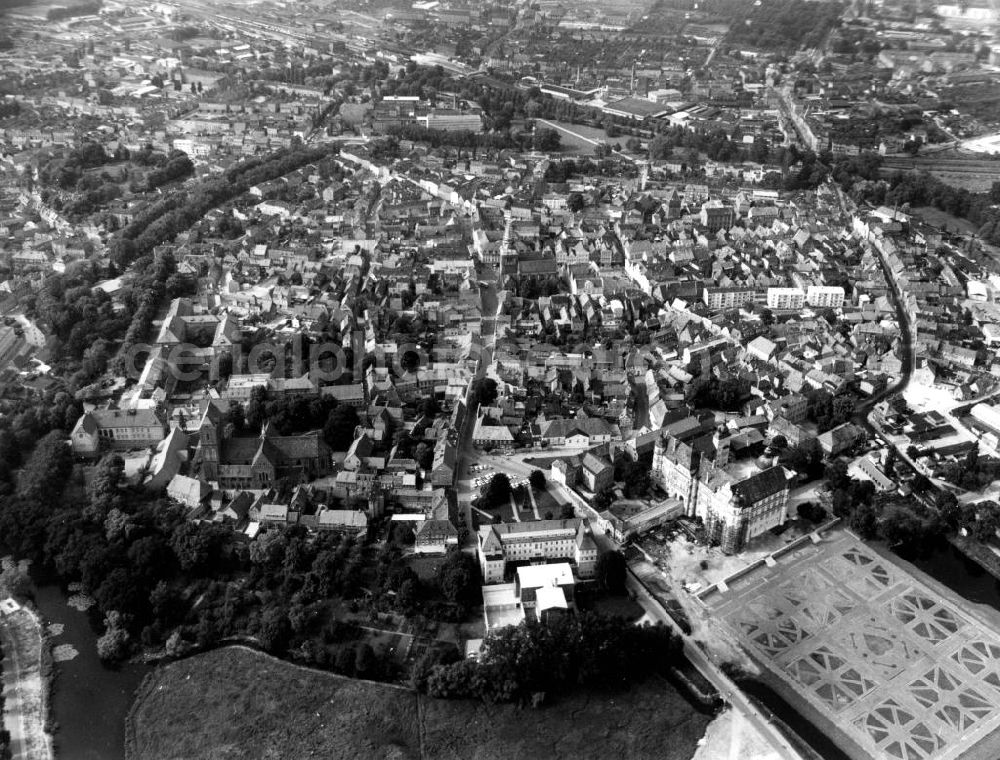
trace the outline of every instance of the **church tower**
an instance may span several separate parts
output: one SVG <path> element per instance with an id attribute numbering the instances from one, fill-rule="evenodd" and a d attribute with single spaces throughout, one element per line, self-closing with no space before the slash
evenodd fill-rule
<path id="1" fill-rule="evenodd" d="M 208 480 L 217 480 L 219 465 L 219 447 L 224 434 L 222 416 L 217 406 L 210 401 L 206 407 L 199 428 L 198 460 L 200 458 L 203 477 Z"/>

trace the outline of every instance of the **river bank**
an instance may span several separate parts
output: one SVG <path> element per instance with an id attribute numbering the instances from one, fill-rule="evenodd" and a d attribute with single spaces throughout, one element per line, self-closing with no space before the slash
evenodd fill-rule
<path id="1" fill-rule="evenodd" d="M 1000 632 L 1000 581 L 985 567 L 953 542 L 944 540 L 927 552 L 917 553 L 891 549 L 880 542 L 868 542 L 868 546 L 913 574 L 937 593 L 949 599 L 964 612 L 968 613 L 996 631 Z"/>
<path id="2" fill-rule="evenodd" d="M 981 542 L 966 536 L 955 535 L 948 538 L 950 544 L 1000 582 L 1000 557 L 987 546 Z"/>
<path id="3" fill-rule="evenodd" d="M 40 616 L 34 610 L 21 605 L 18 609 L 0 613 L 0 641 L 5 655 L 2 664 L 5 700 L 3 720 L 4 726 L 10 733 L 10 746 L 14 760 L 51 760 L 54 756 L 53 739 L 50 733 L 50 695 L 53 673 L 52 661 Z"/>
<path id="4" fill-rule="evenodd" d="M 58 754 L 72 760 L 122 760 L 125 756 L 125 721 L 135 691 L 150 668 L 139 663 L 127 663 L 119 667 L 110 667 L 99 659 L 96 646 L 98 634 L 85 604 L 76 596 L 68 596 L 58 585 L 37 585 L 34 591 L 36 604 L 48 626 L 58 671 L 52 691 L 50 708 L 54 729 L 53 733 Z"/>

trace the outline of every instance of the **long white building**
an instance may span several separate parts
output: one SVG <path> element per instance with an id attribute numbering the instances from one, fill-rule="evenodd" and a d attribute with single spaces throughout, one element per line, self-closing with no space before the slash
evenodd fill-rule
<path id="1" fill-rule="evenodd" d="M 768 308 L 775 309 L 801 309 L 805 302 L 806 295 L 799 288 L 789 287 L 768 287 L 766 297 L 766 304 Z"/>
<path id="2" fill-rule="evenodd" d="M 845 297 L 845 292 L 842 286 L 828 286 L 810 285 L 806 292 L 806 301 L 810 306 L 819 307 L 839 308 L 844 305 Z"/>
<path id="3" fill-rule="evenodd" d="M 569 560 L 575 564 L 577 575 L 582 578 L 593 577 L 597 558 L 597 547 L 584 520 L 576 518 L 485 525 L 480 527 L 478 535 L 478 553 L 484 582 L 488 584 L 503 582 L 508 562 L 536 563 L 557 560 Z"/>

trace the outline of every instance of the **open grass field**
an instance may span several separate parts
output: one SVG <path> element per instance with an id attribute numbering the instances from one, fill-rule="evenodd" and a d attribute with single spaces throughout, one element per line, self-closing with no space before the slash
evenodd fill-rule
<path id="1" fill-rule="evenodd" d="M 129 719 L 127 749 L 132 760 L 176 760 L 257 758 L 270 759 L 319 757 L 335 760 L 363 757 L 404 759 L 421 758 L 416 701 L 412 692 L 303 669 L 245 648 L 229 647 L 160 667 L 145 683 Z"/>
<path id="2" fill-rule="evenodd" d="M 938 170 L 933 168 L 928 170 L 940 180 L 954 187 L 967 189 L 971 192 L 986 192 L 990 190 L 992 183 L 1000 179 L 1000 175 L 996 174 L 981 173 Z"/>
<path id="3" fill-rule="evenodd" d="M 642 606 L 628 595 L 616 595 L 608 593 L 600 593 L 592 602 L 593 609 L 605 615 L 622 617 L 628 620 L 635 621 L 643 617 L 645 611 Z"/>
<path id="4" fill-rule="evenodd" d="M 912 214 L 920 218 L 926 223 L 942 229 L 946 229 L 950 232 L 958 231 L 964 234 L 971 234 L 978 231 L 977 226 L 967 220 L 952 215 L 931 206 L 925 206 L 912 209 Z"/>
<path id="5" fill-rule="evenodd" d="M 670 685 L 654 679 L 627 692 L 607 695 L 584 694 L 562 699 L 541 709 L 520 709 L 510 705 L 490 706 L 477 702 L 433 700 L 404 689 L 305 669 L 244 648 L 230 647 L 169 664 L 156 671 L 143 685 L 129 720 L 128 760 L 200 760 L 314 758 L 329 760 L 364 758 L 395 760 L 518 760 L 543 756 L 554 760 L 627 759 L 690 760 L 711 718 L 694 710 Z"/>
<path id="6" fill-rule="evenodd" d="M 561 512 L 562 504 L 554 498 L 547 488 L 539 492 L 536 492 L 535 496 L 539 512 L 543 517 L 546 513 L 551 512 L 554 517 L 558 518 Z"/>
<path id="7" fill-rule="evenodd" d="M 609 142 L 608 138 L 604 130 L 587 126 L 558 121 L 546 120 L 545 124 L 539 121 L 539 127 L 546 128 L 554 128 L 559 133 L 561 140 L 561 151 L 565 153 L 580 154 L 588 156 L 594 155 L 595 142 Z M 619 138 L 622 143 L 627 138 Z"/>

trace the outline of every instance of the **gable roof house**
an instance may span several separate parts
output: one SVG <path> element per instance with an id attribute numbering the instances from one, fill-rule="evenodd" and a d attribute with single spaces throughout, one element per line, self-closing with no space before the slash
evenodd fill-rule
<path id="1" fill-rule="evenodd" d="M 449 548 L 458 546 L 458 531 L 449 519 L 429 519 L 421 522 L 415 532 L 414 552 L 420 554 L 444 554 Z"/>
<path id="2" fill-rule="evenodd" d="M 192 509 L 197 509 L 202 505 L 212 492 L 211 486 L 203 480 L 182 475 L 175 475 L 167 486 L 167 494 L 169 498 Z"/>
<path id="3" fill-rule="evenodd" d="M 551 445 L 568 445 L 591 446 L 621 439 L 621 432 L 617 425 L 612 424 L 601 418 L 584 418 L 582 419 L 556 419 L 545 421 L 540 424 L 542 440 Z"/>
<path id="4" fill-rule="evenodd" d="M 96 409 L 85 413 L 77 420 L 70 436 L 70 444 L 75 455 L 82 456 L 97 456 L 105 449 L 122 450 L 140 449 L 156 445 L 164 439 L 167 433 L 167 426 L 154 409 Z"/>
<path id="5" fill-rule="evenodd" d="M 850 422 L 846 422 L 820 435 L 817 439 L 821 448 L 826 456 L 835 456 L 850 448 L 864 436 L 864 430 Z"/>
<path id="6" fill-rule="evenodd" d="M 167 437 L 157 445 L 157 451 L 151 459 L 143 486 L 147 489 L 156 491 L 165 488 L 174 476 L 178 474 L 181 466 L 186 457 L 188 438 L 180 427 L 173 427 Z"/>

